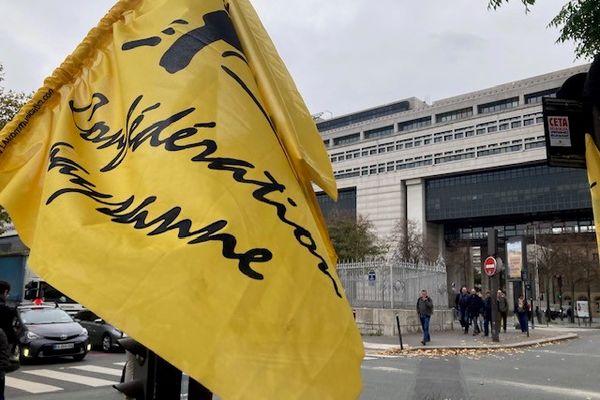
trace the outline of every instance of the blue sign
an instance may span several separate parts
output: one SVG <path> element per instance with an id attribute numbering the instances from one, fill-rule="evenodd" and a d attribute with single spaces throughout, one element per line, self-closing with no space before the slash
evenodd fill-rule
<path id="1" fill-rule="evenodd" d="M 376 278 L 376 274 L 374 270 L 370 270 L 368 273 L 368 278 L 369 286 L 374 286 L 375 284 Z"/>

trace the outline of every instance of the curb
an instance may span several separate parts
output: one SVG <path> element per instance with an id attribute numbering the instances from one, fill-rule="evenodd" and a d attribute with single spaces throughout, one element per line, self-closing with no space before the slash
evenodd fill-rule
<path id="1" fill-rule="evenodd" d="M 391 345 L 385 344 L 379 345 L 375 348 L 368 347 L 372 343 L 364 343 L 365 347 L 365 353 L 368 355 L 381 355 L 380 353 L 387 350 L 394 350 L 398 351 L 398 354 L 423 350 L 480 350 L 503 349 L 526 347 L 552 342 L 568 340 L 578 338 L 577 333 L 569 333 L 567 334 L 518 342 L 504 345 L 500 344 L 484 345 L 457 345 L 435 346 L 423 346 L 405 347 L 402 351 L 398 345 Z"/>

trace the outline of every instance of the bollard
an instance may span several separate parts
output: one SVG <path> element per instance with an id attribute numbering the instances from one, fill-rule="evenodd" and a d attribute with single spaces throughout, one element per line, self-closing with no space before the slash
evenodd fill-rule
<path id="1" fill-rule="evenodd" d="M 402 351 L 403 349 L 403 343 L 401 331 L 400 327 L 400 323 L 398 314 L 396 314 L 396 319 L 398 331 L 399 337 L 400 347 Z"/>

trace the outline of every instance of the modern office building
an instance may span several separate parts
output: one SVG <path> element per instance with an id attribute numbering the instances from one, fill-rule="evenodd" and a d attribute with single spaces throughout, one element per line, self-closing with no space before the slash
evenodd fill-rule
<path id="1" fill-rule="evenodd" d="M 585 170 L 547 167 L 541 100 L 543 96 L 553 96 L 566 79 L 577 73 L 587 72 L 589 65 L 583 65 L 436 101 L 430 104 L 413 97 L 390 104 L 318 122 L 317 126 L 329 153 L 340 192 L 339 201 L 335 204 L 322 194 L 317 195 L 326 216 L 334 208 L 366 216 L 374 225 L 379 236 L 386 237 L 399 220 L 412 220 L 441 255 L 451 241 L 485 242 L 485 227 L 498 227 L 500 239 L 525 234 L 535 226 L 539 233 L 580 232 L 594 232 L 589 190 Z"/>

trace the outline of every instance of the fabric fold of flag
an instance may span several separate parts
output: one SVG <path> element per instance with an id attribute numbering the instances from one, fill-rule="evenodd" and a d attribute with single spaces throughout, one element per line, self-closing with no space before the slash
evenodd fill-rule
<path id="1" fill-rule="evenodd" d="M 335 256 L 312 187 L 313 182 L 335 197 L 335 182 L 325 148 L 298 91 L 248 0 L 121 0 L 56 71 L 17 116 L 0 133 L 0 202 L 9 212 L 24 242 L 32 249 L 29 264 L 40 276 L 121 329 L 225 399 L 356 399 L 361 391 L 360 366 L 363 354 L 362 343 L 335 267 Z"/>
<path id="2" fill-rule="evenodd" d="M 599 188 L 600 180 L 600 153 L 595 142 L 590 134 L 585 134 L 585 149 L 586 165 L 588 180 L 590 187 L 592 205 L 596 235 L 596 239 L 598 244 L 598 249 L 600 253 L 600 186 Z"/>

